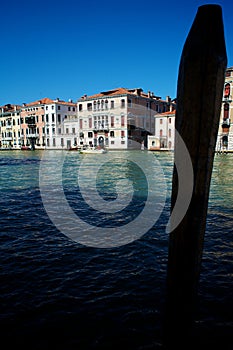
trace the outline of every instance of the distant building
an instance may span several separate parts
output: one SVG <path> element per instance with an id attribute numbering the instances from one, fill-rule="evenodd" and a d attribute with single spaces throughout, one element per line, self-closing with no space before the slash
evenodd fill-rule
<path id="1" fill-rule="evenodd" d="M 43 99 L 28 103 L 24 103 L 21 108 L 21 142 L 22 146 L 31 146 L 35 148 L 57 149 L 70 148 L 72 144 L 77 142 L 78 127 L 77 118 L 77 105 L 71 101 L 67 102 L 57 99 L 53 100 L 48 98 L 43 98 Z M 72 121 L 76 122 L 74 127 Z"/>
<path id="2" fill-rule="evenodd" d="M 232 126 L 233 118 L 233 98 L 232 100 L 233 92 L 233 67 L 229 67 L 226 71 L 225 78 L 225 82 L 223 94 L 222 108 L 221 113 L 217 141 L 216 148 L 216 152 L 229 151 L 233 152 L 233 124 Z"/>
<path id="3" fill-rule="evenodd" d="M 163 113 L 154 116 L 155 120 L 155 134 L 151 136 L 148 136 L 148 150 L 154 151 L 159 150 L 174 150 L 175 127 L 175 110 L 174 110 Z"/>
<path id="4" fill-rule="evenodd" d="M 0 148 L 7 148 L 20 149 L 21 144 L 20 133 L 20 106 L 18 105 L 7 104 L 1 107 L 0 108 Z"/>
<path id="5" fill-rule="evenodd" d="M 89 145 L 107 147 L 110 149 L 128 149 L 141 148 L 141 143 L 147 147 L 147 136 L 155 133 L 155 123 L 154 114 L 169 111 L 175 108 L 175 105 L 168 96 L 166 101 L 150 92 L 146 93 L 140 88 L 133 89 L 117 88 L 116 89 L 104 91 L 91 96 L 84 95 L 78 101 L 79 137 L 79 145 Z"/>

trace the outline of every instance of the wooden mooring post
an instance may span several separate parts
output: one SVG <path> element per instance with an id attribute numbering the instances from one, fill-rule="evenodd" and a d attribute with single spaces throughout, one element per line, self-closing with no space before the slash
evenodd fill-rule
<path id="1" fill-rule="evenodd" d="M 191 159 L 193 170 L 193 190 L 189 207 L 180 223 L 170 234 L 169 241 L 168 265 L 167 272 L 167 295 L 164 328 L 164 344 L 166 348 L 191 349 L 190 334 L 192 330 L 202 256 L 212 170 L 221 109 L 225 73 L 227 62 L 222 15 L 222 8 L 218 5 L 205 5 L 199 7 L 195 18 L 185 43 L 181 57 L 177 88 L 176 129 L 184 142 L 186 146 Z M 174 165 L 171 204 L 171 210 L 175 208 L 179 187 L 183 185 L 179 181 L 179 175 Z M 174 164 L 181 162 L 182 153 L 180 140 L 176 137 L 175 144 Z"/>

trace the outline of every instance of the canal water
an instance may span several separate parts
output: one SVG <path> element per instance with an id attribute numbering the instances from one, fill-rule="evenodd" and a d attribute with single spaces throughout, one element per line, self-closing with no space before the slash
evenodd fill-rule
<path id="1" fill-rule="evenodd" d="M 0 279 L 0 331 L 2 343 L 6 342 L 7 348 L 22 346 L 26 349 L 86 349 L 119 349 L 123 347 L 130 350 L 163 349 L 161 341 L 168 245 L 168 235 L 166 229 L 169 218 L 173 153 L 150 153 L 149 158 L 146 151 L 115 152 L 105 161 L 93 158 L 73 152 L 51 151 L 1 151 L 0 156 L 0 204 L 1 222 L 0 245 Z M 197 310 L 193 338 L 193 343 L 196 347 L 233 349 L 233 259 L 233 193 L 232 182 L 233 154 L 215 156 L 210 196 Z M 149 205 L 155 198 L 156 209 Z M 74 234 L 70 222 L 74 222 L 76 226 Z M 157 189 L 153 192 L 153 180 Z M 103 200 L 107 208 L 101 206 Z M 79 180 L 83 187 L 81 192 Z M 73 216 L 79 219 L 73 221 Z"/>

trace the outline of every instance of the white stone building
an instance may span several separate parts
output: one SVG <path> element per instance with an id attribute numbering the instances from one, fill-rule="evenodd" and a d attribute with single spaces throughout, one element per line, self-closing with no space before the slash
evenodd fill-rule
<path id="1" fill-rule="evenodd" d="M 169 111 L 164 113 L 158 114 L 154 116 L 155 120 L 155 134 L 151 136 L 148 136 L 148 150 L 154 151 L 158 150 L 162 151 L 162 150 L 166 151 L 167 150 L 174 150 L 175 128 L 175 110 L 171 111 Z"/>
<path id="2" fill-rule="evenodd" d="M 224 151 L 233 152 L 233 123 L 232 125 L 233 119 L 233 67 L 229 67 L 226 71 L 222 105 L 220 120 L 219 127 L 217 142 L 216 147 L 216 152 L 220 152 Z"/>
<path id="3" fill-rule="evenodd" d="M 21 144 L 20 133 L 20 106 L 18 105 L 7 104 L 1 107 L 0 108 L 0 148 L 2 149 L 7 148 L 20 149 Z"/>
<path id="4" fill-rule="evenodd" d="M 150 92 L 144 93 L 142 89 L 135 89 L 117 88 L 117 89 L 105 91 L 95 95 L 89 96 L 85 95 L 78 100 L 79 137 L 79 145 L 90 145 L 104 147 L 111 149 L 133 149 L 141 148 L 142 142 L 147 148 L 147 135 L 152 135 L 155 131 L 155 124 L 154 113 L 160 113 L 174 109 L 175 105 L 168 97 L 166 101 Z"/>
<path id="5" fill-rule="evenodd" d="M 43 98 L 43 99 L 28 103 L 24 103 L 21 108 L 20 116 L 21 122 L 21 142 L 22 146 L 31 146 L 37 149 L 66 149 L 71 147 L 77 140 L 78 130 L 77 107 L 76 103 L 63 101 L 58 98 L 54 100 L 47 98 Z"/>

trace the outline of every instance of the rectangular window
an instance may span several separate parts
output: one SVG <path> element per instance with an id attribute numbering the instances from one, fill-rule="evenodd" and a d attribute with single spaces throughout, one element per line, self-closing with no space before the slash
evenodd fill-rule
<path id="1" fill-rule="evenodd" d="M 59 104 L 58 106 L 58 110 L 60 110 L 61 109 Z"/>
<path id="2" fill-rule="evenodd" d="M 61 128 L 58 128 L 58 134 L 61 134 Z"/>
<path id="3" fill-rule="evenodd" d="M 111 127 L 114 127 L 114 116 L 111 116 Z"/>
<path id="4" fill-rule="evenodd" d="M 160 119 L 160 124 L 163 124 L 163 119 Z"/>
<path id="5" fill-rule="evenodd" d="M 84 128 L 83 127 L 83 121 L 84 120 L 80 119 L 80 129 Z"/>
<path id="6" fill-rule="evenodd" d="M 92 118 L 89 118 L 89 128 L 92 128 Z"/>
<path id="7" fill-rule="evenodd" d="M 90 111 L 92 110 L 92 103 L 87 103 L 87 110 Z"/>
<path id="8" fill-rule="evenodd" d="M 61 121 L 61 115 L 59 113 L 57 116 L 57 121 L 60 125 Z"/>
<path id="9" fill-rule="evenodd" d="M 122 99 L 121 102 L 121 108 L 125 108 L 125 99 Z"/>
<path id="10" fill-rule="evenodd" d="M 57 139 L 53 138 L 53 145 L 55 148 L 56 144 L 56 140 Z"/>
<path id="11" fill-rule="evenodd" d="M 47 113 L 46 115 L 46 123 L 48 123 L 49 119 L 49 117 Z"/>
<path id="12" fill-rule="evenodd" d="M 64 144 L 64 140 L 65 139 L 61 138 L 61 145 L 63 148 Z"/>
<path id="13" fill-rule="evenodd" d="M 69 128 L 66 128 L 66 134 L 70 133 L 69 132 Z"/>
<path id="14" fill-rule="evenodd" d="M 56 122 L 55 121 L 55 117 L 53 112 L 52 114 L 52 123 Z"/>
<path id="15" fill-rule="evenodd" d="M 121 116 L 121 126 L 124 127 L 125 125 L 125 117 L 123 116 Z"/>
<path id="16" fill-rule="evenodd" d="M 75 128 L 72 128 L 72 134 L 75 134 Z"/>
<path id="17" fill-rule="evenodd" d="M 125 137 L 125 131 L 123 129 L 121 132 L 121 137 Z"/>
<path id="18" fill-rule="evenodd" d="M 111 101 L 111 109 L 114 109 L 114 101 Z"/>

